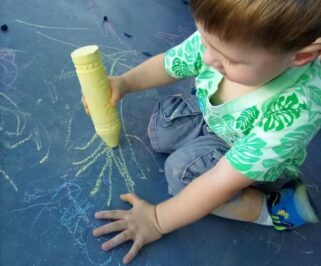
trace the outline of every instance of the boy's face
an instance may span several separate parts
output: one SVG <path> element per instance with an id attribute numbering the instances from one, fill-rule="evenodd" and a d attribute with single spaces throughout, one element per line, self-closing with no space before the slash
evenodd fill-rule
<path id="1" fill-rule="evenodd" d="M 262 48 L 255 48 L 248 46 L 245 44 L 231 43 L 220 40 L 216 35 L 206 32 L 198 23 L 197 26 L 202 38 L 202 42 L 206 49 L 203 58 L 204 62 L 216 69 L 227 79 L 233 82 L 246 86 L 253 87 L 257 87 L 261 86 L 275 78 L 291 66 L 293 57 L 295 53 L 283 54 L 274 54 Z"/>

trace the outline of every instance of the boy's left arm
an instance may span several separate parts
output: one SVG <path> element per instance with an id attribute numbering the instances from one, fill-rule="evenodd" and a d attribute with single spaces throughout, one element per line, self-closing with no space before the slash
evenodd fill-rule
<path id="1" fill-rule="evenodd" d="M 121 210 L 103 211 L 96 213 L 96 219 L 111 219 L 116 221 L 106 224 L 94 230 L 94 235 L 99 236 L 113 232 L 120 231 L 116 236 L 102 245 L 102 248 L 106 251 L 128 240 L 132 240 L 134 242 L 131 248 L 124 258 L 124 263 L 130 262 L 144 245 L 154 241 L 160 238 L 164 234 L 191 223 L 203 217 L 233 197 L 236 193 L 252 184 L 252 180 L 246 177 L 234 169 L 223 156 L 217 164 L 217 165 L 196 179 L 186 187 L 177 195 L 155 206 L 150 204 L 143 200 L 132 194 L 121 195 L 121 198 L 134 206 L 128 211 Z"/>

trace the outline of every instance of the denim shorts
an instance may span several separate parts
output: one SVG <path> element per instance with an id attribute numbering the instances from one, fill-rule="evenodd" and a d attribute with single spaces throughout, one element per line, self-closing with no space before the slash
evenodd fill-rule
<path id="1" fill-rule="evenodd" d="M 204 120 L 198 104 L 197 97 L 191 94 L 178 94 L 169 97 L 158 103 L 155 107 L 148 126 L 148 135 L 153 149 L 158 152 L 170 154 L 165 163 L 165 174 L 168 184 L 168 191 L 170 195 L 175 195 L 194 179 L 201 175 L 216 165 L 219 160 L 231 147 L 215 134 L 211 132 Z M 267 193 L 277 190 L 285 183 L 289 181 L 289 178 L 284 177 L 273 183 L 256 182 L 253 186 L 261 186 L 263 191 Z"/>

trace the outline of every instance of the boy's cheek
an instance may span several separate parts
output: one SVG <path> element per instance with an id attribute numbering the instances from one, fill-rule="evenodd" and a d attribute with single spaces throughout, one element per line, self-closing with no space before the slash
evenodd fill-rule
<path id="1" fill-rule="evenodd" d="M 260 86 L 261 84 L 260 77 L 257 76 L 257 75 L 250 73 L 243 72 L 240 70 L 238 71 L 227 71 L 227 77 L 230 81 L 246 86 L 251 86 L 249 87 L 256 86 Z"/>
<path id="2" fill-rule="evenodd" d="M 203 56 L 203 59 L 206 64 L 211 66 L 217 69 L 218 67 L 219 69 L 223 68 L 223 67 L 219 59 L 215 54 L 211 52 L 207 49 L 206 50 Z"/>

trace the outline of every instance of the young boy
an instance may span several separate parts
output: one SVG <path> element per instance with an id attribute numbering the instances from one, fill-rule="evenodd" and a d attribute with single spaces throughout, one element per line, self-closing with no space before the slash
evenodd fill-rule
<path id="1" fill-rule="evenodd" d="M 112 210 L 97 212 L 95 218 L 116 220 L 94 230 L 94 235 L 98 236 L 119 231 L 117 235 L 101 246 L 106 251 L 128 240 L 133 240 L 133 245 L 124 258 L 124 263 L 130 262 L 144 245 L 158 239 L 163 235 L 212 213 L 226 218 L 272 226 L 279 230 L 291 229 L 309 222 L 318 222 L 317 217 L 310 205 L 303 185 L 298 181 L 299 169 L 306 157 L 306 147 L 321 125 L 321 65 L 319 59 L 321 45 L 317 40 L 321 35 L 321 18 L 318 13 L 321 8 L 321 0 L 256 0 L 248 1 L 226 0 L 191 0 L 190 4 L 198 30 L 184 42 L 166 52 L 152 58 L 121 76 L 110 77 L 113 106 L 127 93 L 171 83 L 182 78 L 195 77 L 196 96 L 191 94 L 171 96 L 156 106 L 149 125 L 148 132 L 152 146 L 156 151 L 170 154 L 165 164 L 165 173 L 172 198 L 154 206 L 132 194 L 121 195 L 121 199 L 133 205 L 131 210 Z"/>

